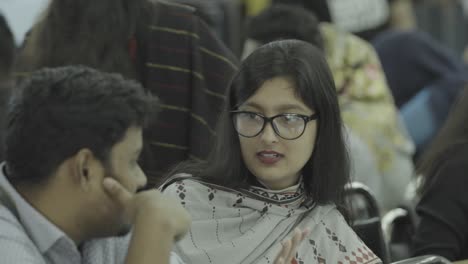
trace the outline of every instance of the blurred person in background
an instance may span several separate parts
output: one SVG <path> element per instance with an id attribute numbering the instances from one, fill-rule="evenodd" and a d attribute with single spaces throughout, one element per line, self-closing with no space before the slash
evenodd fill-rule
<path id="1" fill-rule="evenodd" d="M 397 105 L 411 137 L 415 141 L 417 157 L 422 153 L 444 123 L 451 107 L 468 81 L 468 68 L 462 59 L 429 35 L 420 31 L 389 31 L 374 38 L 373 44 L 378 54 Z"/>
<path id="2" fill-rule="evenodd" d="M 107 0 L 97 1 L 52 0 L 29 33 L 18 56 L 15 72 L 21 77 L 38 68 L 78 64 L 85 65 L 107 72 L 121 73 L 124 77 L 138 80 L 149 91 L 162 99 L 160 118 L 144 131 L 145 147 L 140 162 L 149 179 L 150 186 L 156 184 L 165 170 L 176 163 L 189 158 L 202 159 L 207 155 L 207 148 L 215 137 L 214 130 L 219 111 L 225 99 L 225 90 L 229 79 L 237 68 L 237 60 L 221 41 L 215 36 L 207 25 L 196 16 L 193 8 L 175 3 L 143 0 L 131 0 L 119 1 Z"/>
<path id="3" fill-rule="evenodd" d="M 2 0 L 0 3 L 0 11 L 4 16 L 9 25 L 14 37 L 14 41 L 17 47 L 21 46 L 27 33 L 31 28 L 41 13 L 43 12 L 50 0 Z"/>
<path id="4" fill-rule="evenodd" d="M 466 190 L 468 183 L 468 121 L 468 87 L 463 90 L 456 105 L 451 111 L 447 120 L 443 127 L 422 157 L 418 170 L 422 180 L 419 190 L 420 199 L 416 209 L 419 216 L 419 222 L 413 239 L 413 255 L 418 256 L 431 254 L 443 256 L 451 261 L 463 260 L 468 258 L 468 196 Z"/>
<path id="5" fill-rule="evenodd" d="M 5 119 L 5 115 L 6 107 L 7 100 L 10 94 L 11 86 L 11 73 L 14 61 L 15 56 L 16 48 L 13 35 L 6 20 L 0 12 L 0 128 L 0 161 L 4 161 L 4 131 L 3 127 Z"/>
<path id="6" fill-rule="evenodd" d="M 412 11 L 412 0 L 316 0 L 312 1 L 304 0 L 273 0 L 272 3 L 280 3 L 297 5 L 315 13 L 320 21 L 332 23 L 341 29 L 352 33 L 368 41 L 370 41 L 379 34 L 389 29 L 409 29 L 415 27 L 415 18 Z"/>

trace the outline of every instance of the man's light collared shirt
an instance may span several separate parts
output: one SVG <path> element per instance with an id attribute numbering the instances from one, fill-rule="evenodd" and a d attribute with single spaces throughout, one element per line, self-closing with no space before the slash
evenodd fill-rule
<path id="1" fill-rule="evenodd" d="M 130 239 L 130 235 L 120 238 L 97 239 L 84 243 L 80 251 L 71 239 L 26 201 L 22 197 L 9 182 L 6 178 L 4 172 L 4 164 L 1 164 L 0 169 L 0 263 L 31 264 L 109 264 L 124 263 Z M 180 259 L 174 254 L 171 257 L 171 264 L 181 263 Z"/>

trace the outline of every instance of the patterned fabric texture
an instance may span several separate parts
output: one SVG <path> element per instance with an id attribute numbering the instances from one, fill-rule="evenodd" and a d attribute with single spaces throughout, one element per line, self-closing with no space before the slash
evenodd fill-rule
<path id="1" fill-rule="evenodd" d="M 274 191 L 256 187 L 238 191 L 200 181 L 183 174 L 174 177 L 162 186 L 163 192 L 180 200 L 181 204 L 189 211 L 192 217 L 192 226 L 185 238 L 176 244 L 175 251 L 184 262 L 193 264 L 202 263 L 273 263 L 281 247 L 280 242 L 291 235 L 294 228 L 311 228 L 311 233 L 297 250 L 296 263 L 377 263 L 381 262 L 379 258 L 373 254 L 351 229 L 334 205 L 313 205 L 309 207 L 304 204 L 304 192 L 300 184 L 281 191 Z"/>
<path id="2" fill-rule="evenodd" d="M 142 161 L 143 168 L 149 179 L 150 183 L 156 183 L 165 170 L 178 163 L 189 158 L 202 159 L 208 154 L 210 143 L 215 135 L 215 127 L 218 115 L 224 103 L 226 90 L 229 82 L 237 68 L 237 60 L 221 41 L 216 37 L 204 22 L 194 15 L 195 10 L 175 4 L 160 1 L 157 7 L 157 14 L 153 23 L 148 28 L 149 32 L 145 63 L 145 70 L 143 83 L 145 87 L 160 98 L 162 102 L 162 110 L 154 124 L 145 134 L 145 140 L 146 150 L 143 154 Z"/>

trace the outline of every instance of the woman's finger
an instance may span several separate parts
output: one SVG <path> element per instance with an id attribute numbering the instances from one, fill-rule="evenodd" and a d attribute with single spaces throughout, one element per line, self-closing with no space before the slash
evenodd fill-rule
<path id="1" fill-rule="evenodd" d="M 305 240 L 310 234 L 311 232 L 310 228 L 307 228 L 302 231 L 302 235 L 301 242 Z"/>
<path id="2" fill-rule="evenodd" d="M 288 255 L 285 259 L 286 263 L 289 263 L 295 257 L 298 245 L 302 242 L 302 233 L 297 227 L 294 231 L 294 233 L 292 239 L 292 244 Z"/>
<path id="3" fill-rule="evenodd" d="M 287 239 L 282 242 L 281 243 L 282 247 L 279 254 L 278 254 L 274 263 L 277 264 L 284 264 L 288 262 L 285 262 L 285 259 L 289 254 L 291 247 L 291 243 L 290 239 Z"/>

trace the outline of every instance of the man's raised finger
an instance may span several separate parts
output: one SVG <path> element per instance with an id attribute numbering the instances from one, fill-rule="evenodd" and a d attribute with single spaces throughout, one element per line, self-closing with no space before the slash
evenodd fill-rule
<path id="1" fill-rule="evenodd" d="M 109 177 L 105 177 L 103 181 L 103 185 L 104 189 L 108 194 L 111 198 L 120 204 L 123 205 L 127 203 L 131 200 L 132 196 L 132 194 L 127 190 L 118 182 L 114 179 Z"/>

